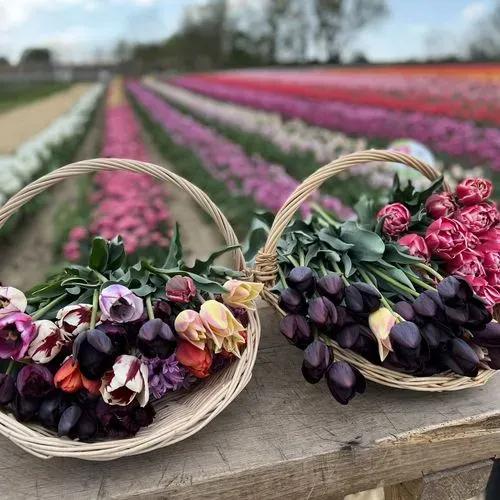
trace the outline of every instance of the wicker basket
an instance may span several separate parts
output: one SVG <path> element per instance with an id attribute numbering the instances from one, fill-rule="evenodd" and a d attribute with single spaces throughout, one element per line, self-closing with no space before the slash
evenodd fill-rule
<path id="1" fill-rule="evenodd" d="M 257 313 L 249 311 L 249 319 L 247 347 L 239 361 L 233 363 L 225 370 L 198 385 L 193 391 L 163 399 L 154 404 L 157 414 L 152 425 L 141 430 L 135 437 L 118 440 L 104 440 L 91 443 L 80 442 L 60 437 L 38 425 L 20 423 L 9 413 L 0 412 L 0 433 L 28 452 L 40 458 L 69 457 L 95 461 L 105 461 L 147 452 L 176 443 L 198 432 L 230 404 L 249 382 L 256 357 L 260 334 L 260 321 Z M 227 219 L 204 192 L 184 179 L 162 167 L 133 160 L 107 159 L 95 159 L 67 165 L 31 183 L 10 199 L 0 210 L 0 228 L 21 207 L 38 194 L 62 181 L 83 174 L 90 174 L 102 170 L 124 170 L 149 175 L 160 181 L 169 181 L 189 194 L 212 218 L 228 245 L 239 245 L 237 238 Z M 244 261 L 241 250 L 233 252 L 235 269 L 245 271 Z"/>
<path id="2" fill-rule="evenodd" d="M 431 180 L 437 179 L 440 174 L 434 169 L 416 158 L 406 154 L 381 150 L 371 150 L 355 153 L 344 156 L 319 169 L 294 190 L 276 216 L 272 226 L 265 246 L 259 253 L 256 259 L 255 279 L 265 284 L 263 295 L 264 299 L 282 315 L 286 314 L 278 307 L 278 297 L 270 291 L 276 280 L 277 274 L 277 244 L 283 232 L 299 208 L 307 199 L 316 190 L 328 179 L 356 165 L 379 161 L 405 164 L 417 170 Z M 487 382 L 496 372 L 495 370 L 480 370 L 479 374 L 473 378 L 459 376 L 449 372 L 433 376 L 417 377 L 390 370 L 371 363 L 363 357 L 349 350 L 344 349 L 332 341 L 332 345 L 336 359 L 347 361 L 360 370 L 367 379 L 387 386 L 418 391 L 452 391 L 479 386 Z"/>

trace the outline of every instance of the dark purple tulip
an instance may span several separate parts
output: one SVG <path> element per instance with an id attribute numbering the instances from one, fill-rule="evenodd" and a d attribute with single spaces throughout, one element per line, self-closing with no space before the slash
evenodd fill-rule
<path id="1" fill-rule="evenodd" d="M 487 326 L 492 320 L 492 315 L 486 308 L 485 304 L 479 297 L 474 297 L 467 302 L 468 314 L 468 319 L 464 326 L 468 329 L 474 331 L 481 330 Z"/>
<path id="2" fill-rule="evenodd" d="M 435 317 L 438 311 L 438 306 L 433 297 L 430 291 L 425 291 L 416 298 L 412 304 L 412 306 L 415 312 L 422 317 L 427 318 L 431 318 Z"/>
<path id="3" fill-rule="evenodd" d="M 170 327 L 160 319 L 156 318 L 148 321 L 140 328 L 137 338 L 137 346 L 140 352 L 145 356 L 149 358 L 159 357 L 163 359 L 172 354 L 176 346 L 176 338 Z"/>
<path id="4" fill-rule="evenodd" d="M 343 282 L 339 274 L 329 274 L 317 280 L 316 287 L 318 294 L 326 297 L 334 303 L 334 304 L 339 305 L 342 301 L 344 297 L 345 287 Z"/>
<path id="5" fill-rule="evenodd" d="M 153 303 L 153 307 L 154 317 L 160 319 L 171 326 L 172 326 L 172 309 L 169 303 L 162 300 L 158 300 Z"/>
<path id="6" fill-rule="evenodd" d="M 126 406 L 108 405 L 101 399 L 98 403 L 96 409 L 96 415 L 106 435 L 110 437 L 123 438 L 133 436 L 139 431 L 141 427 L 147 427 L 152 423 L 155 413 L 153 407 L 148 403 L 143 409 L 135 399 L 132 403 Z"/>
<path id="7" fill-rule="evenodd" d="M 390 352 L 386 358 L 382 363 L 382 366 L 385 368 L 402 373 L 413 374 L 421 369 L 421 364 L 419 360 L 414 358 L 408 358 L 404 355 L 400 355 L 396 352 Z"/>
<path id="8" fill-rule="evenodd" d="M 369 314 L 379 309 L 381 296 L 378 290 L 372 286 L 365 283 L 357 282 L 345 288 L 345 300 L 347 309 L 356 314 Z"/>
<path id="9" fill-rule="evenodd" d="M 73 346 L 73 357 L 78 360 L 81 373 L 90 380 L 97 380 L 101 378 L 107 370 L 111 369 L 118 353 L 114 349 L 111 339 L 106 333 L 98 329 L 81 332 L 75 340 Z"/>
<path id="10" fill-rule="evenodd" d="M 491 322 L 482 330 L 474 332 L 473 337 L 473 342 L 478 345 L 484 347 L 489 348 L 494 347 L 500 348 L 500 324 L 495 322 Z"/>
<path id="11" fill-rule="evenodd" d="M 446 336 L 441 330 L 439 326 L 434 323 L 430 322 L 422 326 L 420 331 L 422 336 L 431 350 L 435 349 L 441 344 L 447 340 Z"/>
<path id="12" fill-rule="evenodd" d="M 249 317 L 247 309 L 228 306 L 225 306 L 230 309 L 234 316 L 236 320 L 240 322 L 244 328 L 247 328 L 249 324 Z"/>
<path id="13" fill-rule="evenodd" d="M 466 301 L 472 298 L 474 293 L 470 284 L 463 278 L 455 276 L 448 276 L 438 284 L 437 289 L 439 295 L 444 304 L 454 306 L 457 302 Z"/>
<path id="14" fill-rule="evenodd" d="M 480 361 L 478 356 L 474 349 L 465 341 L 463 339 L 455 338 L 450 341 L 448 345 L 448 349 L 441 354 L 440 358 L 442 363 L 451 370 L 458 374 L 463 376 L 474 377 L 477 375 Z"/>
<path id="15" fill-rule="evenodd" d="M 294 314 L 300 314 L 306 312 L 307 306 L 304 296 L 296 290 L 291 288 L 287 288 L 281 292 L 279 300 L 279 307 L 286 312 Z"/>
<path id="16" fill-rule="evenodd" d="M 365 391 L 366 385 L 366 381 L 362 374 L 348 363 L 344 361 L 332 363 L 326 373 L 326 378 L 329 389 L 335 399 L 341 404 L 346 405 L 354 397 L 356 392 L 361 394 Z"/>
<path id="17" fill-rule="evenodd" d="M 354 317 L 354 315 L 343 306 L 336 306 L 337 314 L 337 321 L 336 326 L 340 328 L 341 328 L 346 325 L 350 324 L 357 323 L 358 320 Z"/>
<path id="18" fill-rule="evenodd" d="M 0 405 L 5 405 L 11 402 L 16 392 L 15 381 L 13 377 L 4 373 L 0 373 Z"/>
<path id="19" fill-rule="evenodd" d="M 23 367 L 18 374 L 16 384 L 19 394 L 24 397 L 36 398 L 40 398 L 44 396 L 54 389 L 53 376 L 49 369 L 43 365 L 31 364 Z"/>
<path id="20" fill-rule="evenodd" d="M 61 391 L 54 391 L 42 400 L 38 413 L 38 421 L 45 427 L 51 429 L 57 429 L 61 415 L 69 405 L 69 402 L 66 394 Z"/>
<path id="21" fill-rule="evenodd" d="M 329 366 L 331 358 L 329 348 L 322 342 L 318 340 L 315 340 L 304 350 L 304 354 L 302 368 L 302 373 L 307 382 L 314 384 L 320 381 Z"/>
<path id="22" fill-rule="evenodd" d="M 312 270 L 308 267 L 304 266 L 300 266 L 295 268 L 291 270 L 286 279 L 288 286 L 292 288 L 309 297 L 313 295 L 315 288 L 315 284 L 316 280 Z"/>
<path id="23" fill-rule="evenodd" d="M 34 398 L 24 397 L 19 394 L 17 391 L 10 405 L 11 410 L 15 417 L 18 421 L 23 422 L 27 421 L 33 418 L 36 414 L 40 406 L 42 399 L 40 398 Z"/>
<path id="24" fill-rule="evenodd" d="M 407 357 L 413 358 L 417 357 L 420 351 L 421 340 L 422 338 L 420 331 L 417 325 L 412 322 L 407 321 L 398 323 L 393 326 L 390 332 L 390 338 L 392 346 L 398 353 Z"/>
<path id="25" fill-rule="evenodd" d="M 351 349 L 357 344 L 359 337 L 361 333 L 361 325 L 357 324 L 351 324 L 343 327 L 338 333 L 336 337 L 336 341 L 342 348 Z"/>
<path id="26" fill-rule="evenodd" d="M 500 347 L 497 347 L 493 348 L 488 348 L 488 356 L 490 360 L 488 364 L 491 369 L 495 369 L 496 370 L 500 369 Z"/>
<path id="27" fill-rule="evenodd" d="M 453 306 L 455 307 L 447 306 L 444 307 L 444 312 L 448 321 L 449 321 L 456 325 L 465 325 L 469 319 L 469 315 L 468 308 L 467 304 L 462 304 L 459 306 Z"/>
<path id="28" fill-rule="evenodd" d="M 393 310 L 403 318 L 404 320 L 409 321 L 414 321 L 416 315 L 414 310 L 412 306 L 413 305 L 408 302 L 404 301 L 399 301 L 394 305 Z"/>
<path id="29" fill-rule="evenodd" d="M 360 334 L 356 342 L 351 349 L 355 352 L 364 356 L 368 360 L 373 363 L 378 363 L 380 360 L 378 350 L 378 346 L 376 342 L 370 329 L 364 325 L 360 325 Z"/>
<path id="30" fill-rule="evenodd" d="M 304 316 L 294 314 L 290 314 L 282 318 L 280 325 L 280 331 L 287 339 L 291 344 L 296 345 L 303 350 L 313 339 L 311 330 L 307 320 Z"/>
<path id="31" fill-rule="evenodd" d="M 60 418 L 57 430 L 59 436 L 67 436 L 73 439 L 78 439 L 81 441 L 87 441 L 93 438 L 97 432 L 97 419 L 88 411 L 83 409 L 77 405 L 72 405 L 65 409 Z"/>
<path id="32" fill-rule="evenodd" d="M 318 297 L 310 300 L 308 310 L 308 315 L 315 326 L 320 329 L 329 329 L 337 323 L 338 315 L 335 305 L 326 297 Z"/>

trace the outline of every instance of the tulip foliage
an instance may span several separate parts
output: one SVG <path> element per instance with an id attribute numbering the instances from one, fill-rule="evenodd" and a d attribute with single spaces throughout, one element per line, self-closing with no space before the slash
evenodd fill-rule
<path id="1" fill-rule="evenodd" d="M 165 263 L 159 268 L 146 259 L 129 266 L 121 236 L 109 241 L 99 237 L 94 239 L 89 254 L 88 266 L 73 265 L 64 269 L 48 281 L 35 287 L 26 294 L 12 287 L 0 287 L 0 365 L 6 368 L 0 375 L 0 405 L 20 421 L 36 421 L 60 436 L 87 441 L 103 436 L 117 438 L 135 435 L 141 428 L 151 424 L 155 415 L 154 402 L 177 390 L 190 390 L 202 379 L 213 376 L 241 357 L 247 343 L 248 310 L 255 309 L 254 301 L 261 290 L 261 285 L 242 281 L 241 273 L 215 265 L 214 260 L 235 246 L 217 251 L 207 259 L 188 266 L 183 262 L 179 233 L 177 227 Z"/>
<path id="2" fill-rule="evenodd" d="M 358 221 L 341 223 L 317 205 L 313 216 L 292 221 L 283 233 L 278 245 L 279 280 L 274 289 L 279 296 L 279 306 L 285 314 L 279 329 L 289 342 L 304 350 L 303 374 L 307 381 L 315 383 L 325 377 L 332 395 L 344 405 L 365 387 L 362 374 L 344 361 L 336 360 L 330 347 L 332 343 L 364 357 L 369 363 L 414 376 L 428 376 L 451 371 L 461 376 L 475 377 L 480 368 L 498 369 L 500 365 L 500 326 L 493 318 L 494 309 L 499 303 L 496 264 L 499 260 L 498 213 L 495 206 L 488 201 L 493 185 L 483 179 L 465 179 L 452 194 L 444 191 L 441 178 L 424 191 L 417 191 L 410 185 L 402 187 L 396 178 L 389 204 L 380 208 L 364 197 L 357 203 Z M 251 261 L 267 236 L 272 218 L 264 213 L 259 215 L 245 244 L 246 257 Z"/>

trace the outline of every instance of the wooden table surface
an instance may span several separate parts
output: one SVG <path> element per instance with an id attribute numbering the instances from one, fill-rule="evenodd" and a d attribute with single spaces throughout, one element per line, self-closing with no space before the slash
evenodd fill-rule
<path id="1" fill-rule="evenodd" d="M 115 498 L 222 499 L 244 498 L 259 499 L 281 498 L 292 499 L 338 499 L 345 494 L 420 478 L 424 475 L 488 459 L 500 452 L 500 392 L 495 378 L 484 387 L 451 393 L 423 393 L 395 390 L 369 383 L 365 394 L 357 397 L 344 407 L 334 402 L 324 382 L 313 386 L 306 383 L 300 373 L 301 353 L 283 340 L 278 332 L 278 323 L 270 308 L 262 307 L 263 338 L 252 381 L 235 402 L 197 435 L 173 446 L 141 456 L 122 459 L 113 462 L 93 463 L 69 459 L 40 460 L 29 455 L 4 438 L 0 438 L 0 498 L 87 499 Z"/>

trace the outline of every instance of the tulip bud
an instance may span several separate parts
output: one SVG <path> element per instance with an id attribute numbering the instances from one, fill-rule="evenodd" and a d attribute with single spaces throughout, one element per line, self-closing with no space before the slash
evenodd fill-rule
<path id="1" fill-rule="evenodd" d="M 500 350 L 499 346 L 494 348 L 488 348 L 488 355 L 490 359 L 489 363 L 488 364 L 490 368 L 496 370 L 500 369 Z"/>
<path id="2" fill-rule="evenodd" d="M 390 332 L 390 337 L 392 346 L 398 353 L 413 359 L 419 355 L 422 336 L 418 327 L 415 323 L 407 321 L 398 323 L 393 326 Z"/>
<path id="3" fill-rule="evenodd" d="M 457 301 L 467 301 L 473 297 L 473 290 L 470 284 L 463 278 L 455 276 L 448 276 L 437 285 L 437 290 L 441 299 L 445 305 L 453 305 L 457 303 Z"/>
<path id="4" fill-rule="evenodd" d="M 92 438 L 97 432 L 97 420 L 87 412 L 82 410 L 82 408 L 76 405 L 72 405 L 63 412 L 59 421 L 58 428 L 58 436 L 67 436 L 73 439 L 78 439 L 81 441 L 86 441 Z"/>
<path id="5" fill-rule="evenodd" d="M 358 341 L 360 334 L 360 330 L 361 326 L 358 324 L 350 324 L 343 327 L 337 335 L 336 338 L 337 343 L 343 348 L 348 349 L 352 349 L 353 347 Z"/>
<path id="6" fill-rule="evenodd" d="M 15 417 L 18 421 L 23 422 L 27 421 L 33 418 L 36 414 L 39 408 L 43 398 L 39 398 L 23 397 L 17 391 L 11 404 L 10 408 Z"/>
<path id="7" fill-rule="evenodd" d="M 474 332 L 474 337 L 473 339 L 474 343 L 480 346 L 490 348 L 500 347 L 500 324 L 496 322 L 491 322 L 482 330 Z"/>
<path id="8" fill-rule="evenodd" d="M 14 397 L 16 391 L 15 382 L 14 378 L 4 373 L 0 373 L 0 405 L 6 405 L 11 402 Z"/>
<path id="9" fill-rule="evenodd" d="M 446 341 L 447 339 L 446 335 L 443 335 L 440 328 L 436 325 L 431 322 L 426 324 L 422 327 L 420 331 L 422 336 L 431 350 L 438 349 L 439 345 Z"/>
<path id="10" fill-rule="evenodd" d="M 328 329 L 336 324 L 338 317 L 336 307 L 330 300 L 325 297 L 319 297 L 311 300 L 309 303 L 308 313 L 311 320 L 317 328 L 324 329 Z"/>
<path id="11" fill-rule="evenodd" d="M 487 309 L 485 304 L 479 297 L 474 297 L 467 302 L 468 310 L 468 320 L 464 326 L 468 329 L 472 331 L 481 330 L 485 328 L 492 320 L 492 316 L 491 312 Z"/>
<path id="12" fill-rule="evenodd" d="M 70 404 L 63 393 L 59 391 L 56 391 L 43 398 L 38 413 L 38 421 L 45 427 L 49 429 L 57 429 L 60 418 L 63 413 Z"/>
<path id="13" fill-rule="evenodd" d="M 280 325 L 280 331 L 287 339 L 290 343 L 304 350 L 312 341 L 312 333 L 306 318 L 303 316 L 294 314 L 290 314 L 282 318 Z"/>
<path id="14" fill-rule="evenodd" d="M 384 360 L 392 349 L 390 333 L 396 321 L 395 315 L 388 308 L 382 307 L 371 313 L 368 319 L 369 326 L 378 344 L 380 361 L 384 361 Z"/>
<path id="15" fill-rule="evenodd" d="M 456 373 L 463 376 L 474 377 L 478 374 L 480 360 L 477 354 L 469 344 L 463 340 L 458 338 L 453 338 L 448 345 L 448 349 L 441 354 L 440 359 L 443 364 Z"/>
<path id="16" fill-rule="evenodd" d="M 36 365 L 32 364 L 23 367 L 18 374 L 16 383 L 19 394 L 24 397 L 39 398 L 44 396 L 54 389 L 52 374 L 48 368 L 42 365 Z"/>
<path id="17" fill-rule="evenodd" d="M 197 291 L 193 280 L 189 277 L 187 277 L 176 275 L 168 280 L 166 287 L 166 296 L 169 301 L 176 303 L 181 303 L 185 304 L 189 302 L 192 298 L 196 296 Z"/>
<path id="18" fill-rule="evenodd" d="M 462 304 L 461 306 L 457 306 L 453 307 L 445 306 L 444 308 L 444 312 L 448 321 L 456 325 L 465 325 L 469 319 L 468 308 L 467 304 Z"/>
<path id="19" fill-rule="evenodd" d="M 410 303 L 405 301 L 399 301 L 394 305 L 393 310 L 406 321 L 414 321 L 416 316 L 415 311 Z"/>
<path id="20" fill-rule="evenodd" d="M 306 311 L 306 302 L 304 297 L 301 293 L 296 290 L 291 288 L 287 288 L 281 292 L 279 300 L 279 307 L 285 311 L 289 313 L 295 314 L 299 314 Z"/>
<path id="21" fill-rule="evenodd" d="M 356 392 L 361 394 L 365 391 L 366 385 L 365 379 L 361 373 L 346 362 L 342 361 L 332 363 L 326 373 L 326 378 L 329 389 L 335 399 L 341 404 L 346 405 L 354 396 Z"/>
<path id="22" fill-rule="evenodd" d="M 140 329 L 137 338 L 137 346 L 140 352 L 145 356 L 149 358 L 159 357 L 161 358 L 165 358 L 172 354 L 176 346 L 176 338 L 169 326 L 160 319 L 154 319 L 146 322 Z"/>
<path id="23" fill-rule="evenodd" d="M 320 278 L 317 282 L 316 287 L 319 295 L 326 297 L 336 305 L 340 304 L 344 297 L 345 287 L 340 275 L 338 274 L 330 274 Z"/>
<path id="24" fill-rule="evenodd" d="M 320 381 L 327 369 L 330 363 L 330 352 L 328 347 L 322 342 L 318 340 L 314 340 L 304 351 L 304 355 L 302 367 L 302 373 L 304 377 L 309 383 L 314 384 Z"/>
<path id="25" fill-rule="evenodd" d="M 110 338 L 102 331 L 98 329 L 89 331 L 85 331 L 79 334 L 76 338 L 73 345 L 73 358 L 78 361 L 80 370 L 83 376 L 90 380 L 96 380 L 101 379 L 105 372 L 113 366 L 115 358 L 113 345 Z"/>
<path id="26" fill-rule="evenodd" d="M 412 304 L 414 311 L 421 316 L 425 318 L 432 318 L 436 316 L 438 309 L 439 308 L 429 292 L 431 291 L 425 291 L 416 298 Z"/>
<path id="27" fill-rule="evenodd" d="M 378 290 L 374 287 L 365 283 L 357 282 L 345 288 L 345 300 L 347 309 L 356 314 L 369 314 L 380 308 L 380 302 L 381 296 Z"/>
<path id="28" fill-rule="evenodd" d="M 304 266 L 300 266 L 295 268 L 291 270 L 286 279 L 288 286 L 309 297 L 313 295 L 315 288 L 315 277 L 312 271 L 309 267 Z"/>

